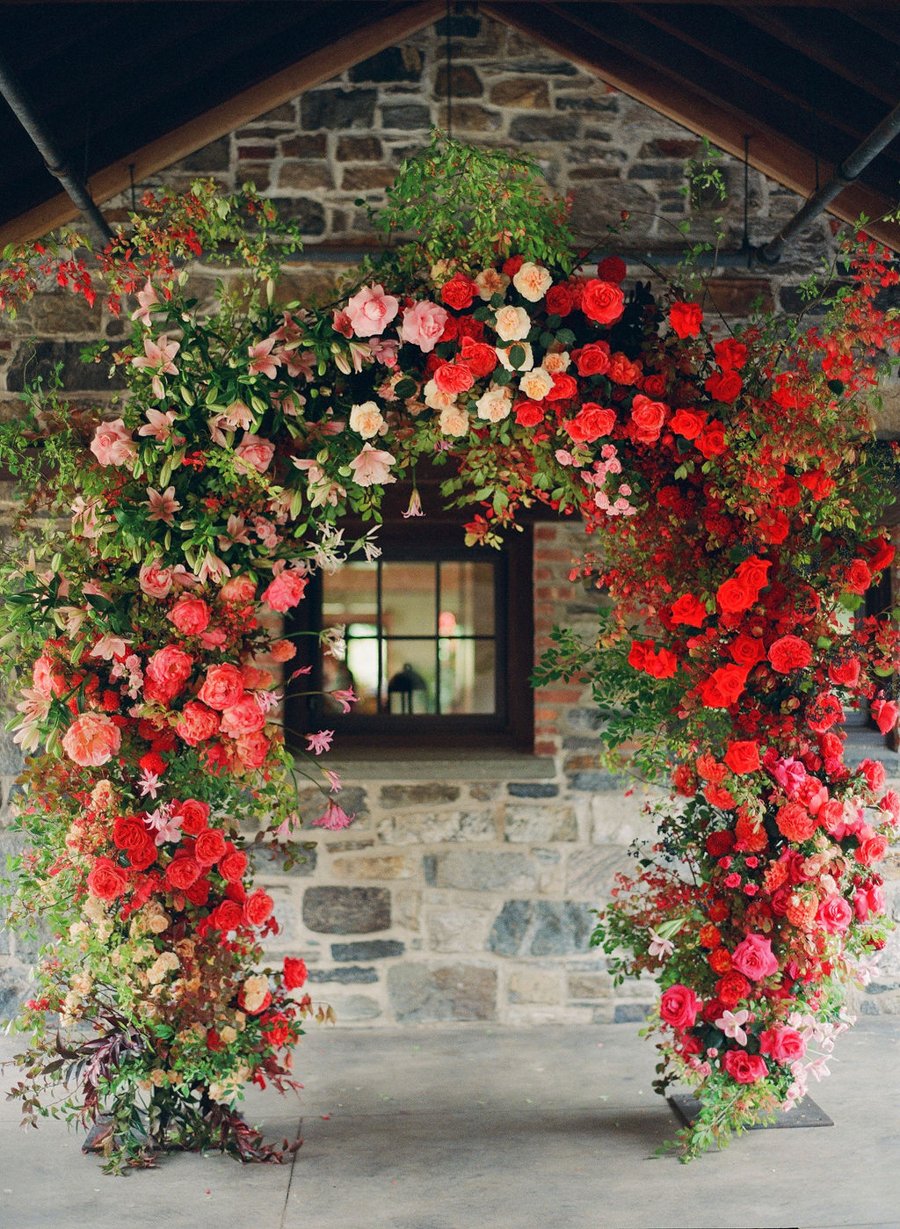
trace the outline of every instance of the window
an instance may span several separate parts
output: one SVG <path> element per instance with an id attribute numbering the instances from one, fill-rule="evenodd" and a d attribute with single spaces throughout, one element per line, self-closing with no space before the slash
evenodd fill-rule
<path id="1" fill-rule="evenodd" d="M 347 649 L 342 661 L 320 651 L 314 636 L 298 637 L 302 664 L 312 671 L 299 679 L 287 697 L 287 727 L 297 743 L 301 734 L 330 727 L 357 746 L 394 741 L 398 747 L 500 747 L 532 749 L 533 701 L 528 679 L 533 665 L 533 637 L 530 530 L 512 534 L 503 550 L 464 547 L 460 522 L 430 520 L 384 526 L 379 535 L 382 556 L 372 563 L 356 557 L 332 575 L 317 573 L 299 610 L 301 631 L 341 628 Z M 348 714 L 326 693 L 351 686 L 359 698 Z"/>

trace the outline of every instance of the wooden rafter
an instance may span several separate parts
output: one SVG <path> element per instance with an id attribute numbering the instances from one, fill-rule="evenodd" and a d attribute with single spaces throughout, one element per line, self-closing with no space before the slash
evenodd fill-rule
<path id="1" fill-rule="evenodd" d="M 663 114 L 735 156 L 742 159 L 744 135 L 751 134 L 750 165 L 806 198 L 816 185 L 816 160 L 811 152 L 735 105 L 711 98 L 699 87 L 680 80 L 658 64 L 649 72 L 647 63 L 634 54 L 613 46 L 584 20 L 577 21 L 577 10 L 568 10 L 560 4 L 507 5 L 490 0 L 482 0 L 481 11 L 530 35 L 632 97 Z M 853 222 L 862 214 L 879 220 L 894 204 L 889 199 L 862 184 L 854 184 L 839 195 L 828 210 L 846 222 Z M 875 220 L 866 227 L 870 234 L 895 249 L 900 249 L 900 225 Z"/>
<path id="2" fill-rule="evenodd" d="M 127 189 L 133 177 L 137 183 L 291 99 L 402 40 L 440 18 L 446 10 L 445 0 L 423 0 L 373 19 L 369 24 L 304 57 L 292 66 L 243 91 L 91 176 L 89 186 L 95 201 L 102 203 Z M 0 245 L 31 241 L 72 220 L 77 212 L 66 194 L 60 194 L 0 227 Z"/>

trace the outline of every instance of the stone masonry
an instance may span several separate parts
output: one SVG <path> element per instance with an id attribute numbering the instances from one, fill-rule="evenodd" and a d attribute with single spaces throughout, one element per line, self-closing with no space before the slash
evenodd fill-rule
<path id="1" fill-rule="evenodd" d="M 651 794 L 609 777 L 599 766 L 596 713 L 581 688 L 559 685 L 537 693 L 534 755 L 479 757 L 477 751 L 379 761 L 356 756 L 347 738 L 332 756 L 346 783 L 342 802 L 358 819 L 345 833 L 319 833 L 305 864 L 288 874 L 261 863 L 258 880 L 272 892 L 283 928 L 271 951 L 306 956 L 315 997 L 333 1004 L 343 1025 L 420 1024 L 442 1021 L 579 1022 L 641 1019 L 655 997 L 651 983 L 613 987 L 602 957 L 588 947 L 596 908 L 607 898 L 615 872 L 628 866 L 627 846 L 653 832 L 643 809 Z M 722 215 L 731 251 L 741 244 L 743 168 L 726 156 L 720 162 L 731 192 L 724 208 L 685 195 L 684 161 L 701 152 L 695 136 L 515 32 L 482 17 L 452 18 L 452 121 L 454 135 L 473 142 L 514 147 L 535 157 L 552 185 L 572 198 L 574 225 L 584 242 L 611 251 L 666 253 L 681 247 L 680 223 L 690 222 L 694 235 L 710 235 L 713 218 Z M 185 187 L 198 174 L 210 175 L 227 190 L 250 178 L 303 226 L 308 246 L 284 271 L 284 298 L 327 294 L 338 271 L 353 263 L 352 250 L 372 240 L 366 207 L 379 205 L 402 157 L 424 145 L 432 123 L 446 125 L 448 88 L 443 21 L 191 155 L 153 180 Z M 107 404 L 116 391 L 103 364 L 84 373 L 77 352 L 98 333 L 95 316 L 47 286 L 0 341 L 0 413 L 14 414 L 23 383 L 60 362 L 67 388 L 95 407 Z M 537 657 L 555 622 L 593 631 L 597 598 L 567 578 L 585 538 L 571 522 L 535 526 L 534 599 Z M 798 307 L 798 286 L 831 249 L 832 225 L 823 218 L 794 247 L 776 273 L 765 277 L 730 265 L 711 281 L 711 299 L 725 313 L 740 317 L 756 298 L 790 312 Z M 796 196 L 753 171 L 750 176 L 751 241 L 765 241 L 798 206 Z M 0 932 L 0 1017 L 25 993 L 31 952 Z M 900 941 L 894 940 L 862 1004 L 863 1012 L 900 1011 Z M 0 744 L 0 784 L 5 815 L 20 761 L 7 737 Z M 208 292 L 224 271 L 199 268 L 193 274 L 199 293 Z M 111 340 L 123 335 L 123 323 L 105 315 L 99 327 Z M 900 913 L 900 859 L 894 854 L 892 889 L 895 912 Z M 0 853 L 15 849 L 15 835 L 0 826 Z M 104 208 L 113 217 L 128 205 L 122 200 Z M 649 276 L 633 262 L 631 276 Z"/>

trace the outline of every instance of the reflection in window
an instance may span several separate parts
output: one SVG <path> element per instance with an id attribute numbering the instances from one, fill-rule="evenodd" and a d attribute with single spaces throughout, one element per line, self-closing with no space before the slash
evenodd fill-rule
<path id="1" fill-rule="evenodd" d="M 353 711 L 360 715 L 399 714 L 491 714 L 497 712 L 496 573 L 493 561 L 453 560 L 381 560 L 370 563 L 350 563 L 331 576 L 323 577 L 322 624 L 343 627 L 347 647 L 345 661 L 323 660 L 323 689 L 353 687 L 360 700 Z M 333 701 L 326 698 L 324 712 L 337 711 Z"/>

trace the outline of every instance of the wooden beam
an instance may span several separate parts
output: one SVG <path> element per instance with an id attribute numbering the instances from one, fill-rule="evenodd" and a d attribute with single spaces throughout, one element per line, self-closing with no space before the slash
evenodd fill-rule
<path id="1" fill-rule="evenodd" d="M 481 11 L 528 34 L 618 89 L 742 160 L 745 134 L 751 134 L 750 165 L 806 198 L 816 189 L 816 163 L 814 156 L 806 149 L 736 107 L 711 100 L 697 87 L 692 88 L 669 75 L 662 66 L 656 64 L 651 72 L 643 61 L 605 42 L 596 30 L 590 32 L 559 4 L 519 4 L 512 6 L 490 0 L 482 0 Z M 859 183 L 843 191 L 827 210 L 851 224 L 861 213 L 878 220 L 893 207 L 893 201 Z M 865 227 L 870 235 L 900 251 L 900 225 L 876 220 Z"/>
<path id="2" fill-rule="evenodd" d="M 885 103 L 888 110 L 895 104 L 900 93 L 900 73 L 894 56 L 886 57 L 881 53 L 878 40 L 869 37 L 865 41 L 865 49 L 830 31 L 821 13 L 814 15 L 815 28 L 811 29 L 808 22 L 802 30 L 776 12 L 748 9 L 740 14 L 751 24 L 830 72 Z"/>
<path id="3" fill-rule="evenodd" d="M 94 200 L 101 203 L 119 194 L 130 185 L 132 173 L 138 183 L 289 100 L 404 39 L 446 14 L 445 0 L 420 0 L 376 19 L 252 87 L 92 175 L 88 183 Z M 0 246 L 35 240 L 76 217 L 78 212 L 65 194 L 60 194 L 0 227 Z"/>

